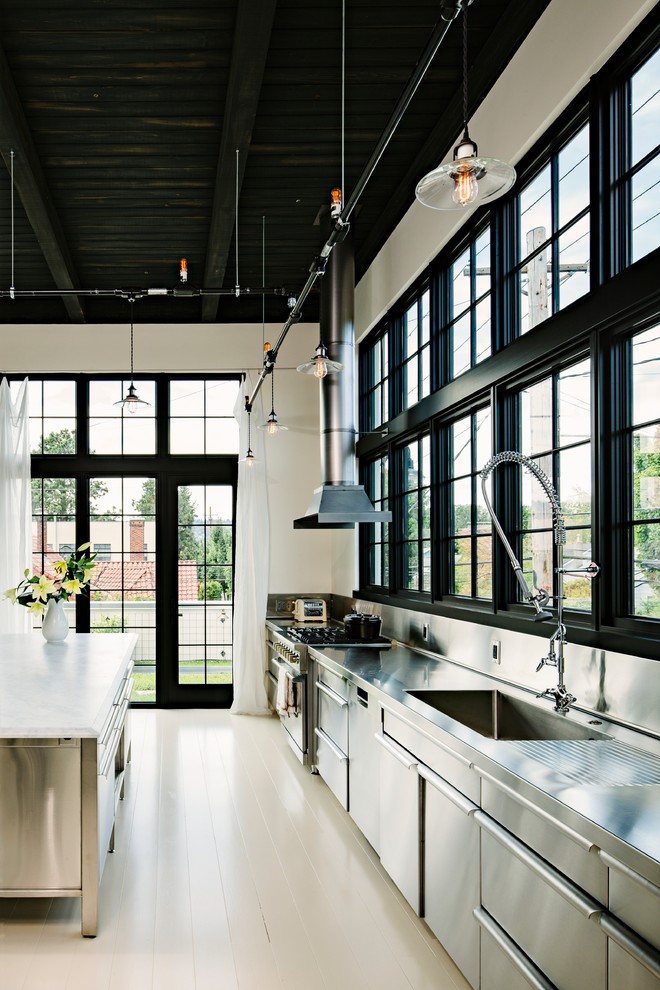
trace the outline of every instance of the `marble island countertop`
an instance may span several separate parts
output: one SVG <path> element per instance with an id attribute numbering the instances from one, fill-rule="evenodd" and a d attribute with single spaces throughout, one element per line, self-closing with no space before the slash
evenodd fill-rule
<path id="1" fill-rule="evenodd" d="M 24 634 L 0 634 L 0 738 L 25 738 L 94 737 L 99 735 L 110 705 L 120 684 L 137 641 L 135 634 L 70 634 L 63 643 L 47 643 L 39 632 Z"/>
<path id="2" fill-rule="evenodd" d="M 585 835 L 595 844 L 660 886 L 660 742 L 653 737 L 573 708 L 567 716 L 555 715 L 548 699 L 537 699 L 533 693 L 472 670 L 444 658 L 427 655 L 395 643 L 391 649 L 310 647 L 311 654 L 342 676 L 379 693 L 380 704 L 407 719 L 464 757 L 477 772 L 495 779 L 533 801 L 544 811 Z M 420 689 L 456 691 L 498 690 L 539 707 L 540 711 L 593 731 L 594 739 L 495 739 L 485 736 L 408 693 Z"/>

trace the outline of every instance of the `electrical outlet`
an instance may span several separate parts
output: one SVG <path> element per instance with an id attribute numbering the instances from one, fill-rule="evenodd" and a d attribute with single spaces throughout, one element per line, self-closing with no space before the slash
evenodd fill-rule
<path id="1" fill-rule="evenodd" d="M 277 613 L 288 613 L 293 611 L 293 603 L 289 600 L 282 600 L 278 599 L 276 602 L 276 609 Z"/>
<path id="2" fill-rule="evenodd" d="M 501 663 L 501 641 L 495 641 L 492 645 L 492 661 L 497 664 Z"/>

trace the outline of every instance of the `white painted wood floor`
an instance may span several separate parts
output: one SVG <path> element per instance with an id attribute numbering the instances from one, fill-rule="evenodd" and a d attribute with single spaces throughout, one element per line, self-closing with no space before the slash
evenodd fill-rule
<path id="1" fill-rule="evenodd" d="M 299 765 L 283 739 L 277 719 L 241 717 L 213 710 L 161 711 L 133 711 L 133 757 L 118 818 L 116 852 L 108 857 L 101 887 L 99 936 L 93 940 L 80 937 L 80 900 L 73 898 L 0 900 L 0 990 L 268 990 L 281 987 L 302 990 L 468 990 L 468 984 L 424 924 L 417 919 L 380 866 L 379 859 L 320 778 Z"/>

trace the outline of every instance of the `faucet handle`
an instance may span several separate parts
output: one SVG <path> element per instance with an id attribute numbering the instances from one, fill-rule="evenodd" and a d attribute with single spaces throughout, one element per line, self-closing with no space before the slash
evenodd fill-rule
<path id="1" fill-rule="evenodd" d="M 536 672 L 539 673 L 546 663 L 547 659 L 546 657 L 542 657 L 536 668 Z"/>

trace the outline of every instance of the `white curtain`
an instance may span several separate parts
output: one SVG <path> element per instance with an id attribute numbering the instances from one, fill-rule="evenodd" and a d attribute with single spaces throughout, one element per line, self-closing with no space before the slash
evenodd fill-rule
<path id="1" fill-rule="evenodd" d="M 31 566 L 31 471 L 29 435 L 28 390 L 28 379 L 21 383 L 13 402 L 8 381 L 4 377 L 0 383 L 0 599 L 8 588 L 16 587 L 26 568 Z M 21 633 L 30 631 L 30 618 L 28 609 L 5 600 L 0 600 L 0 633 Z"/>
<path id="2" fill-rule="evenodd" d="M 262 421 L 260 396 L 255 402 L 251 417 L 250 445 L 255 457 L 252 465 L 244 460 L 248 445 L 248 415 L 245 409 L 245 394 L 252 394 L 252 383 L 248 374 L 233 411 L 239 426 L 240 453 L 239 457 L 236 520 L 233 652 L 234 696 L 231 713 L 246 715 L 270 715 L 264 682 L 265 660 L 265 626 L 269 573 L 269 521 L 263 434 L 256 426 Z"/>

